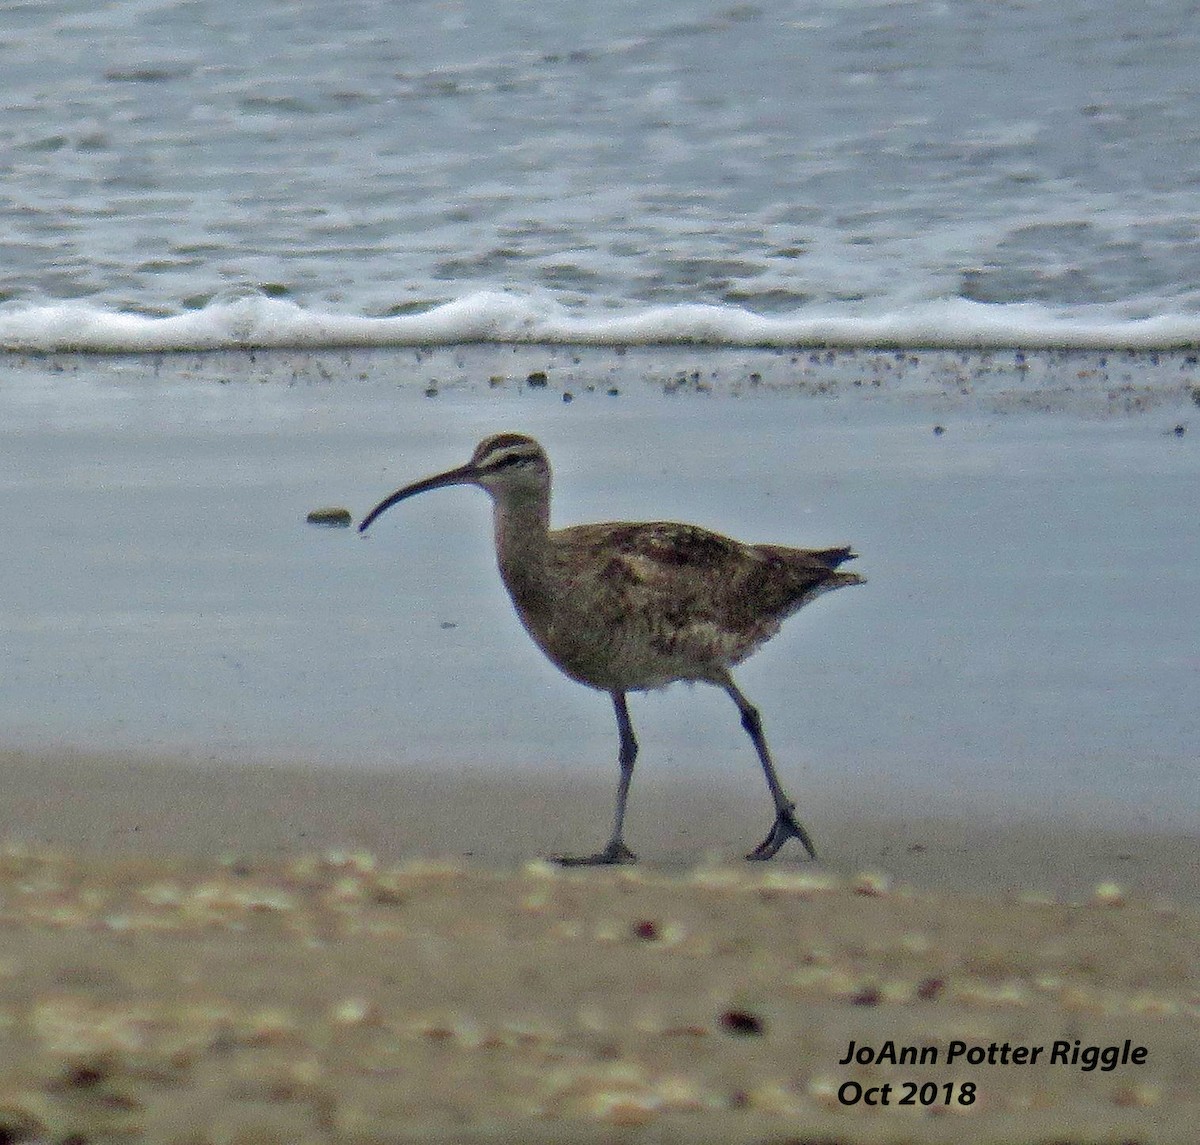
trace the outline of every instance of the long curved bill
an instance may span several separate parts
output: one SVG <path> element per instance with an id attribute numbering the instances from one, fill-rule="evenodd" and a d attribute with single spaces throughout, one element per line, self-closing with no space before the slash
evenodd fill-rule
<path id="1" fill-rule="evenodd" d="M 474 466 L 467 464 L 440 474 L 421 480 L 397 490 L 378 504 L 366 515 L 358 526 L 358 533 L 362 533 L 385 511 L 399 502 L 423 492 L 451 485 L 472 484 L 476 482 L 478 475 Z"/>

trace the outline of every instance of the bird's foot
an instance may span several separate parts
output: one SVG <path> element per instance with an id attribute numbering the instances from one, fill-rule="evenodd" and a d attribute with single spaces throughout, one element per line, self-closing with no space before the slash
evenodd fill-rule
<path id="1" fill-rule="evenodd" d="M 580 856 L 560 855 L 552 857 L 552 861 L 562 866 L 581 866 L 627 864 L 636 862 L 636 856 L 619 840 L 612 840 L 603 851 L 589 856 Z"/>
<path id="2" fill-rule="evenodd" d="M 811 840 L 802 824 L 794 817 L 794 804 L 788 804 L 778 809 L 776 819 L 768 835 L 746 858 L 750 860 L 763 861 L 771 859 L 790 838 L 798 839 L 810 857 L 815 860 L 817 856 Z"/>

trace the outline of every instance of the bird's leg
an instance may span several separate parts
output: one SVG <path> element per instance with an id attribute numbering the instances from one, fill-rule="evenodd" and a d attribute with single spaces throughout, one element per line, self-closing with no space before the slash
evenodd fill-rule
<path id="1" fill-rule="evenodd" d="M 554 861 L 566 866 L 632 863 L 637 859 L 624 843 L 623 828 L 627 799 L 638 749 L 627 707 L 625 692 L 613 692 L 612 696 L 620 740 L 619 756 L 620 776 L 618 788 L 613 832 L 609 842 L 603 851 L 591 856 L 558 856 Z"/>
<path id="2" fill-rule="evenodd" d="M 617 720 L 620 742 L 618 759 L 620 771 L 613 832 L 609 842 L 603 854 L 606 862 L 632 862 L 637 857 L 624 845 L 623 828 L 628 795 L 638 750 L 638 746 L 628 712 L 625 693 L 616 691 L 613 695 L 614 708 Z"/>
<path id="3" fill-rule="evenodd" d="M 805 828 L 795 817 L 795 803 L 788 798 L 779 781 L 764 737 L 760 715 L 757 710 L 741 692 L 730 677 L 723 685 L 727 693 L 733 699 L 741 714 L 742 725 L 750 736 L 764 771 L 767 783 L 775 806 L 776 818 L 766 838 L 746 857 L 752 860 L 766 860 L 772 858 L 789 838 L 797 838 L 812 859 L 817 859 L 815 849 Z"/>

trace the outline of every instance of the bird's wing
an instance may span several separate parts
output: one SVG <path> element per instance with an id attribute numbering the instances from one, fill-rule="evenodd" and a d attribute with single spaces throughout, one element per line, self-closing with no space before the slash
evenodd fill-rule
<path id="1" fill-rule="evenodd" d="M 586 582 L 577 585 L 578 599 L 592 601 L 592 608 L 612 624 L 641 623 L 653 630 L 651 638 L 663 653 L 728 664 L 738 662 L 778 631 L 781 621 L 798 608 L 823 581 L 836 576 L 828 563 L 799 551 L 777 547 L 747 545 L 696 526 L 666 522 L 575 527 L 558 533 L 560 550 Z"/>

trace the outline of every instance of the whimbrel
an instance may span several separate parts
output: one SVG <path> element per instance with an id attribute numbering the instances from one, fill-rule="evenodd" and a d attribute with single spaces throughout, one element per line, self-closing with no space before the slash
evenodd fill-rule
<path id="1" fill-rule="evenodd" d="M 849 547 L 809 550 L 746 544 L 688 524 L 616 522 L 550 529 L 551 469 L 543 448 L 529 436 L 503 432 L 483 440 L 465 465 L 400 488 L 373 508 L 358 526 L 362 533 L 388 508 L 419 493 L 452 485 L 479 485 L 493 498 L 495 541 L 500 574 L 525 629 L 550 660 L 570 678 L 610 694 L 619 732 L 619 775 L 613 831 L 606 847 L 594 856 L 559 856 L 563 864 L 621 863 L 635 860 L 624 839 L 624 816 L 638 748 L 626 703 L 627 692 L 659 688 L 676 681 L 704 681 L 722 688 L 737 706 L 762 766 L 776 815 L 768 835 L 746 858 L 770 860 L 789 838 L 796 838 L 814 860 L 816 849 L 781 785 L 765 739 L 759 713 L 737 686 L 730 671 L 780 630 L 781 622 L 822 592 L 864 582 L 857 574 L 836 571 L 855 555 Z"/>

